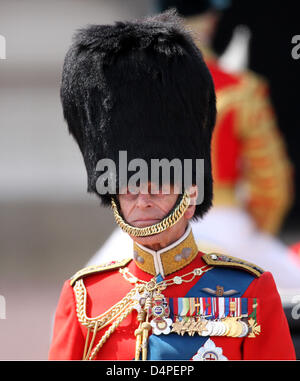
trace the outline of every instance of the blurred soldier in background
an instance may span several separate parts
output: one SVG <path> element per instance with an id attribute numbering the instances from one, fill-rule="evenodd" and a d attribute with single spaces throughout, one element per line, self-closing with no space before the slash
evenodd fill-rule
<path id="1" fill-rule="evenodd" d="M 251 261 L 272 272 L 279 289 L 300 287 L 300 268 L 292 258 L 289 251 L 275 236 L 279 230 L 293 198 L 292 181 L 292 167 L 286 153 L 284 142 L 278 130 L 274 113 L 268 94 L 268 85 L 263 79 L 251 72 L 229 73 L 222 69 L 210 48 L 210 44 L 220 13 L 225 2 L 218 1 L 218 6 L 211 1 L 160 0 L 158 12 L 173 7 L 186 19 L 186 25 L 194 31 L 195 41 L 200 46 L 215 83 L 218 115 L 212 141 L 212 157 L 214 188 L 213 208 L 199 221 L 191 224 L 199 250 L 206 252 L 216 251 L 236 256 Z M 114 258 L 117 252 L 121 257 L 128 257 L 132 251 L 132 244 L 126 235 L 117 229 L 88 264 L 102 263 Z"/>
<path id="2" fill-rule="evenodd" d="M 219 55 L 224 52 L 239 26 L 246 27 L 249 33 L 248 62 L 248 67 L 268 80 L 270 91 L 270 96 L 276 115 L 279 128 L 285 139 L 289 156 L 293 163 L 294 169 L 294 178 L 295 196 L 293 204 L 286 221 L 293 224 L 296 220 L 299 226 L 300 206 L 299 190 L 300 186 L 300 165 L 299 144 L 300 132 L 299 127 L 300 123 L 299 104 L 299 90 L 300 86 L 299 61 L 298 51 L 296 43 L 299 39 L 299 3 L 292 0 L 275 0 L 271 2 L 255 0 L 230 0 L 230 4 L 222 13 L 216 28 L 212 43 L 215 51 Z"/>

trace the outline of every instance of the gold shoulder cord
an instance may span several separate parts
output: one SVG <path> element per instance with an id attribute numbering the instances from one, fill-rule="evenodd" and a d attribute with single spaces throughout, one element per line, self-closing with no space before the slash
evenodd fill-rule
<path id="1" fill-rule="evenodd" d="M 104 313 L 96 317 L 92 318 L 87 317 L 86 312 L 86 305 L 87 293 L 82 279 L 76 281 L 74 288 L 76 303 L 76 308 L 78 320 L 82 325 L 86 326 L 88 330 L 86 340 L 83 356 L 83 360 L 92 360 L 109 337 L 123 320 L 131 313 L 134 308 L 134 302 L 133 297 L 138 290 L 138 287 L 133 288 L 122 300 L 117 303 Z M 98 331 L 110 324 L 114 319 L 115 321 L 105 333 L 95 348 L 91 354 L 91 352 L 97 331 Z M 87 347 L 91 330 L 94 331 L 88 350 Z"/>
<path id="2" fill-rule="evenodd" d="M 119 213 L 115 200 L 112 197 L 111 203 L 115 219 L 118 225 L 127 233 L 132 236 L 148 236 L 160 233 L 177 223 L 181 217 L 182 217 L 189 206 L 190 202 L 190 198 L 189 194 L 185 191 L 183 195 L 182 199 L 179 204 L 171 214 L 166 217 L 159 223 L 141 228 L 135 227 L 126 223 Z"/>

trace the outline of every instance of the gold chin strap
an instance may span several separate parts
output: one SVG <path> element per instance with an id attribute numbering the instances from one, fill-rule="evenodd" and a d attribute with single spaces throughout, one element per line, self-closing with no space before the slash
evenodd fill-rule
<path id="1" fill-rule="evenodd" d="M 189 194 L 185 191 L 181 200 L 177 207 L 166 217 L 163 220 L 156 224 L 140 228 L 139 227 L 135 227 L 125 222 L 121 216 L 119 212 L 114 198 L 111 199 L 111 203 L 115 219 L 117 224 L 127 233 L 132 236 L 148 236 L 160 233 L 172 226 L 176 224 L 182 217 L 189 206 L 190 202 L 190 198 Z"/>

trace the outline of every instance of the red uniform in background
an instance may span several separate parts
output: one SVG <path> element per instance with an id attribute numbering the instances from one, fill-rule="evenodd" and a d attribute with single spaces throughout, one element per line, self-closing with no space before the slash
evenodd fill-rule
<path id="1" fill-rule="evenodd" d="M 278 128 L 273 108 L 270 101 L 267 83 L 261 78 L 249 72 L 234 74 L 226 72 L 208 54 L 206 62 L 213 77 L 216 91 L 218 115 L 212 141 L 212 156 L 214 187 L 214 206 L 239 206 L 247 211 L 255 223 L 258 229 L 275 235 L 280 229 L 284 217 L 292 203 L 293 195 L 292 166 L 287 155 L 284 141 Z M 242 184 L 245 192 L 240 198 L 238 192 L 237 187 Z"/>
<path id="2" fill-rule="evenodd" d="M 217 103 L 217 119 L 212 138 L 211 150 L 214 193 L 213 198 L 213 208 L 200 220 L 191 224 L 200 251 L 208 252 L 216 250 L 225 254 L 236 256 L 257 264 L 272 273 L 279 291 L 285 293 L 287 289 L 300 289 L 300 264 L 292 258 L 288 247 L 276 237 L 293 202 L 293 167 L 287 154 L 285 143 L 281 135 L 270 99 L 268 86 L 264 79 L 251 72 L 230 73 L 224 70 L 209 50 L 204 50 L 204 55 L 215 84 Z M 112 248 L 104 247 L 109 253 L 116 248 Z"/>

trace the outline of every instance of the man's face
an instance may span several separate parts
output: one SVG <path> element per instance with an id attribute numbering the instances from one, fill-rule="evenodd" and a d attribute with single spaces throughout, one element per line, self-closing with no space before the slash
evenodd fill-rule
<path id="1" fill-rule="evenodd" d="M 152 225 L 158 223 L 169 213 L 176 203 L 178 196 L 178 188 L 172 185 L 158 189 L 153 184 L 149 183 L 139 192 L 131 193 L 128 190 L 126 194 L 120 194 L 118 197 L 122 215 L 129 224 L 136 227 L 143 227 Z M 184 216 L 174 225 L 161 233 L 146 237 L 136 237 L 132 236 L 133 241 L 157 250 L 161 247 L 164 247 L 178 239 L 184 234 L 189 219 L 194 214 L 194 210 L 188 210 L 193 207 L 189 207 Z M 170 192 L 166 194 L 166 189 Z M 155 194 L 152 193 L 155 188 Z"/>

